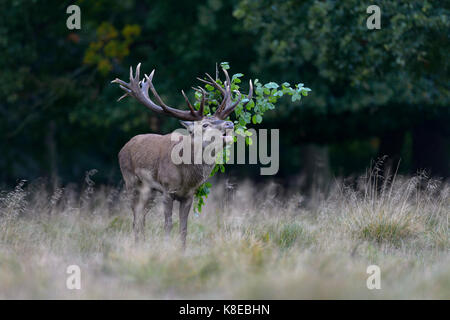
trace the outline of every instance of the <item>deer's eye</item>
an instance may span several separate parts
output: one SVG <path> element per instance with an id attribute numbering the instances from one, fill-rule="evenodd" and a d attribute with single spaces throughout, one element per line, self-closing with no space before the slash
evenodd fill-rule
<path id="1" fill-rule="evenodd" d="M 203 123 L 203 128 L 209 127 L 207 126 L 210 124 L 205 123 L 204 125 Z"/>

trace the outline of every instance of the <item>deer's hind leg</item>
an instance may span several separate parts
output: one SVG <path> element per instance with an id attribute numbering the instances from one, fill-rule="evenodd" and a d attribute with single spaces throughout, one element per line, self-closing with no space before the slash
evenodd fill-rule
<path id="1" fill-rule="evenodd" d="M 152 207 L 153 203 L 152 191 L 150 187 L 147 183 L 140 181 L 136 189 L 137 190 L 137 194 L 134 199 L 133 210 L 134 219 L 133 220 L 133 227 L 135 235 L 135 239 L 137 242 L 141 240 L 145 240 L 145 228 L 146 216 L 148 212 Z"/>
<path id="2" fill-rule="evenodd" d="M 173 226 L 172 222 L 173 202 L 173 198 L 169 195 L 165 195 L 164 198 L 163 202 L 164 206 L 164 212 L 165 222 L 164 227 L 166 239 L 168 239 L 170 235 Z"/>
<path id="3" fill-rule="evenodd" d="M 146 215 L 148 211 L 147 208 L 152 196 L 150 187 L 147 183 L 143 182 L 140 178 L 135 175 L 127 174 L 123 174 L 128 194 L 130 199 L 132 212 L 133 212 L 133 229 L 135 237 L 135 241 L 145 240 L 145 221 Z"/>

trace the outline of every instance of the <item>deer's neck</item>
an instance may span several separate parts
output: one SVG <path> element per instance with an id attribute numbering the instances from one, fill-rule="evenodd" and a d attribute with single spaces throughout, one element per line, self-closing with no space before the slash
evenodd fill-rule
<path id="1" fill-rule="evenodd" d="M 184 191 L 183 192 L 190 192 L 194 191 L 203 183 L 207 180 L 211 173 L 216 163 L 211 164 L 205 163 L 203 156 L 203 151 L 206 146 L 202 145 L 202 148 L 195 149 L 193 143 L 191 143 L 190 158 L 184 159 L 186 162 L 176 165 L 180 169 L 181 179 L 180 178 L 181 183 L 177 188 L 181 187 Z M 183 157 L 184 155 L 182 150 L 180 156 Z M 173 142 L 174 147 L 178 142 Z M 169 156 L 171 155 L 172 149 L 168 155 Z"/>
<path id="2" fill-rule="evenodd" d="M 187 165 L 190 178 L 190 179 L 193 183 L 194 184 L 199 186 L 200 185 L 206 181 L 210 175 L 214 166 L 215 165 L 201 164 L 190 164 L 192 165 Z"/>

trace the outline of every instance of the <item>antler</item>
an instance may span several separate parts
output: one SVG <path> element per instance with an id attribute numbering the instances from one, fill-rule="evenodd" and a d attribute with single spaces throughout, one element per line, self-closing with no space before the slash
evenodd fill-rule
<path id="1" fill-rule="evenodd" d="M 224 88 L 220 85 L 206 72 L 206 76 L 209 80 L 198 78 L 196 78 L 200 81 L 213 86 L 220 91 L 223 98 L 222 102 L 215 112 L 214 116 L 222 120 L 226 119 L 229 115 L 236 107 L 240 103 L 242 95 L 238 90 L 233 90 L 238 96 L 236 100 L 232 104 L 231 82 L 228 73 L 223 67 L 222 69 L 225 75 L 226 79 L 224 83 Z M 252 98 L 253 92 L 253 85 L 251 79 L 249 82 L 249 92 L 247 96 L 248 101 L 244 102 L 243 106 L 244 108 Z M 216 78 L 217 76 L 217 70 L 216 72 Z"/>
<path id="2" fill-rule="evenodd" d="M 201 90 L 202 96 L 202 101 L 199 110 L 195 110 L 182 90 L 182 94 L 190 110 L 180 110 L 167 106 L 161 99 L 153 85 L 152 81 L 155 71 L 154 69 L 149 76 L 145 75 L 145 79 L 140 82 L 140 70 L 141 62 L 137 66 L 135 76 L 133 76 L 133 71 L 130 65 L 130 82 L 127 83 L 117 78 L 111 82 L 114 83 L 118 83 L 125 92 L 126 93 L 117 100 L 119 101 L 128 96 L 134 97 L 136 99 L 142 104 L 151 110 L 160 114 L 168 115 L 182 120 L 193 121 L 201 120 L 203 117 L 203 113 L 206 93 L 203 89 Z M 150 98 L 148 92 L 149 88 L 151 90 L 159 105 L 153 102 Z"/>

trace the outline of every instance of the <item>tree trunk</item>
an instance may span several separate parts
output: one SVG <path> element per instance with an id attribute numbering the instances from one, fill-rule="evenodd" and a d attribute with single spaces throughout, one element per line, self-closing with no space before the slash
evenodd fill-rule
<path id="1" fill-rule="evenodd" d="M 51 182 L 53 190 L 59 187 L 58 174 L 58 167 L 57 163 L 58 159 L 57 154 L 57 147 L 55 135 L 56 131 L 56 126 L 53 120 L 49 122 L 48 130 L 46 138 L 46 143 L 48 150 L 48 162 L 49 160 L 48 167 L 50 172 Z"/>
<path id="2" fill-rule="evenodd" d="M 416 171 L 426 170 L 428 174 L 433 176 L 446 177 L 450 177 L 450 159 L 448 147 L 449 143 L 449 137 L 445 135 L 442 125 L 449 125 L 437 120 L 430 120 L 416 126 L 413 130 L 413 164 Z"/>
<path id="3" fill-rule="evenodd" d="M 303 189 L 308 196 L 310 205 L 321 200 L 328 187 L 331 174 L 330 173 L 328 146 L 323 146 L 312 144 L 304 145 L 302 152 L 304 156 L 303 176 L 305 181 Z"/>

